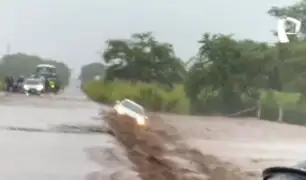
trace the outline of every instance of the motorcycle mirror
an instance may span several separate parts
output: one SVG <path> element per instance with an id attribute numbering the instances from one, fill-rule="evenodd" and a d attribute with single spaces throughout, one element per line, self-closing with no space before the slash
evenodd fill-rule
<path id="1" fill-rule="evenodd" d="M 282 177 L 284 177 L 285 177 L 285 180 L 291 180 L 302 179 L 306 179 L 306 171 L 303 169 L 295 167 L 269 167 L 271 168 L 264 169 L 264 170 L 262 173 L 262 179 L 265 180 L 277 180 Z"/>

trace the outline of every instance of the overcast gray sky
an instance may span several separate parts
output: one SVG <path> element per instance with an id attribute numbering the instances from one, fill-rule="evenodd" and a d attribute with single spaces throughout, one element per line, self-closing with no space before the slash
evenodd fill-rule
<path id="1" fill-rule="evenodd" d="M 65 62 L 74 69 L 78 69 L 84 64 L 99 60 L 99 56 L 95 53 L 102 48 L 106 39 L 120 37 L 128 37 L 131 33 L 136 32 L 152 31 L 157 38 L 163 41 L 167 41 L 174 44 L 177 54 L 182 58 L 187 59 L 195 54 L 198 46 L 196 42 L 204 32 L 235 33 L 238 38 L 249 38 L 261 41 L 273 41 L 275 40 L 270 31 L 275 27 L 276 21 L 267 15 L 267 10 L 273 5 L 287 5 L 296 2 L 296 0 L 259 0 L 255 1 L 247 0 L 146 0 L 27 0 L 5 0 L 0 3 L 0 55 L 4 54 L 8 42 L 11 46 L 11 52 L 22 52 L 29 53 Z"/>

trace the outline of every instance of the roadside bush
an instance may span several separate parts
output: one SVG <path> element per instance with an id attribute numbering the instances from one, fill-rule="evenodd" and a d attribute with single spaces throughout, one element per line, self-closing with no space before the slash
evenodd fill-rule
<path id="1" fill-rule="evenodd" d="M 93 100 L 97 102 L 109 104 L 121 99 L 127 98 L 135 101 L 142 105 L 147 109 L 151 111 L 169 112 L 178 113 L 189 113 L 189 102 L 185 95 L 183 86 L 178 85 L 171 91 L 163 89 L 160 85 L 156 84 L 133 83 L 118 81 L 109 82 L 107 83 L 99 81 L 92 81 L 84 84 L 83 89 L 87 96 Z"/>
<path id="2" fill-rule="evenodd" d="M 302 102 L 300 102 L 300 99 L 301 95 L 297 93 L 290 93 L 280 92 L 276 93 L 268 92 L 264 92 L 263 91 L 261 100 L 262 104 L 262 118 L 267 120 L 276 121 L 278 118 L 278 103 L 279 105 L 280 103 L 283 108 L 283 121 L 287 123 L 294 124 L 306 124 L 306 104 Z"/>
<path id="3" fill-rule="evenodd" d="M 142 105 L 147 109 L 151 111 L 178 113 L 185 114 L 190 113 L 190 109 L 196 107 L 191 107 L 189 99 L 186 98 L 183 86 L 177 85 L 174 89 L 170 91 L 157 84 L 133 83 L 118 81 L 107 83 L 99 81 L 93 81 L 85 84 L 83 87 L 84 92 L 93 100 L 97 102 L 108 104 L 114 103 L 117 100 L 128 98 L 137 102 Z M 296 93 L 280 93 L 262 92 L 261 98 L 262 108 L 262 119 L 274 121 L 278 120 L 278 104 L 282 104 L 284 111 L 284 116 L 283 118 L 284 122 L 295 124 L 306 124 L 306 104 L 299 102 L 300 95 Z M 222 115 L 223 109 L 216 105 L 218 103 L 215 98 L 210 99 L 210 96 L 202 96 L 200 104 L 192 104 L 199 109 L 196 113 L 206 115 Z M 255 101 L 245 100 L 248 102 L 244 102 L 245 109 L 249 108 L 255 105 Z M 244 113 L 240 116 L 256 116 L 255 110 L 246 114 Z M 243 106 L 239 109 L 243 110 Z"/>
<path id="4" fill-rule="evenodd" d="M 294 106 L 290 108 L 286 107 L 283 112 L 284 114 L 283 118 L 283 122 L 293 124 L 305 125 L 306 123 L 306 110 L 305 105 L 304 105 L 300 107 Z M 273 121 L 277 121 L 278 117 L 278 108 L 276 107 L 263 106 L 262 109 L 262 119 Z"/>

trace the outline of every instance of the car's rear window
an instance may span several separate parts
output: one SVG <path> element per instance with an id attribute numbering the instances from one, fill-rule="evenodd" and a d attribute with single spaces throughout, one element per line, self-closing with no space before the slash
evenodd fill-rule
<path id="1" fill-rule="evenodd" d="M 27 80 L 26 79 L 25 84 L 32 85 L 36 85 L 41 84 L 41 80 Z"/>
<path id="2" fill-rule="evenodd" d="M 124 101 L 123 100 L 122 105 L 135 112 L 139 114 L 144 115 L 144 111 L 143 108 L 140 107 L 128 101 Z"/>

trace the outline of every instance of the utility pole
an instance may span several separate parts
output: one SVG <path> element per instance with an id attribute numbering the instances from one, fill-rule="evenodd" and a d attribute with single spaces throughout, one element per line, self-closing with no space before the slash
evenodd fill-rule
<path id="1" fill-rule="evenodd" d="M 279 42 L 277 45 L 277 56 L 279 63 L 283 64 L 284 59 L 283 59 L 282 55 L 282 51 L 281 53 L 284 44 L 290 43 L 289 35 L 298 36 L 299 32 L 300 33 L 302 22 L 294 18 L 290 17 L 284 17 L 278 20 L 277 31 L 278 38 Z M 284 112 L 283 111 L 283 104 L 280 102 L 278 102 L 279 109 L 278 114 L 278 121 L 281 122 L 283 121 Z M 286 22 L 289 22 L 294 24 L 294 31 L 292 32 L 286 32 Z M 280 91 L 282 90 L 282 87 L 280 82 L 280 85 L 277 90 Z M 277 70 L 275 74 L 279 74 L 279 69 L 277 66 L 278 69 L 274 69 Z"/>
<path id="2" fill-rule="evenodd" d="M 11 49 L 10 44 L 7 44 L 6 49 L 6 55 L 10 55 L 11 51 Z"/>

